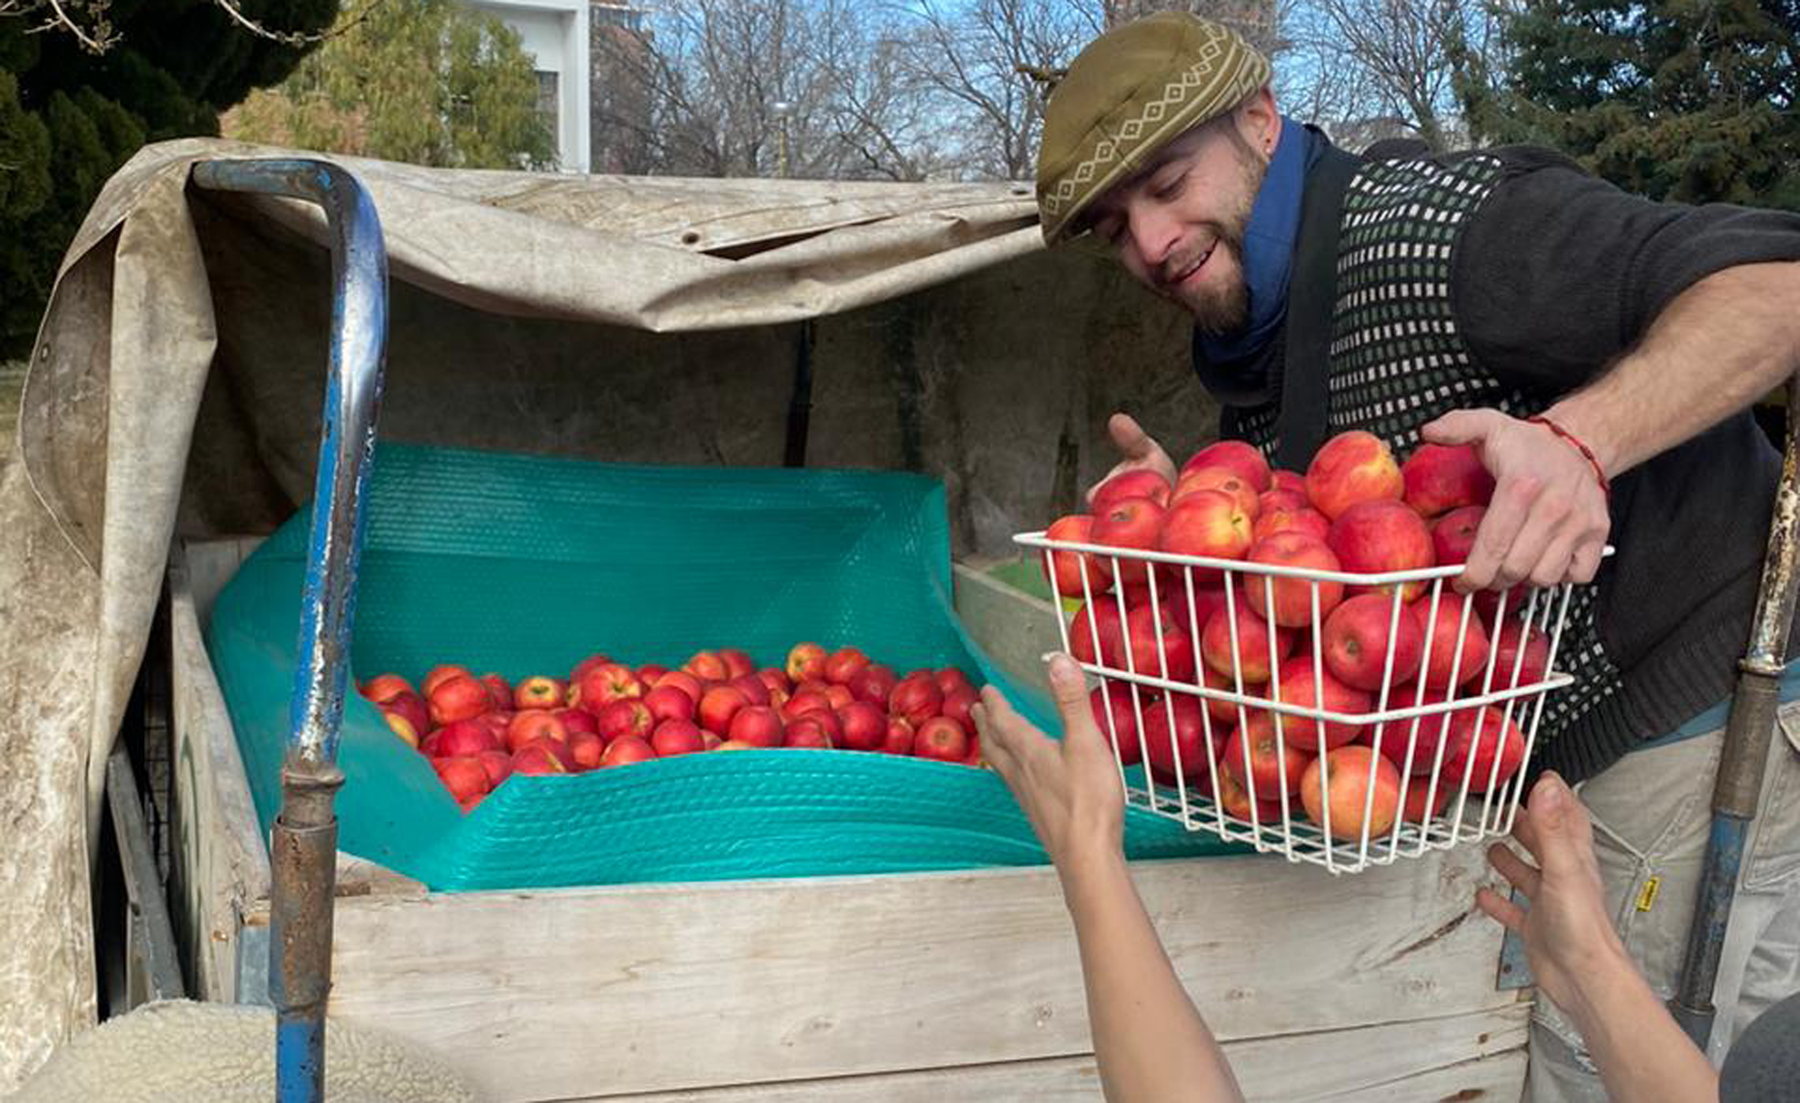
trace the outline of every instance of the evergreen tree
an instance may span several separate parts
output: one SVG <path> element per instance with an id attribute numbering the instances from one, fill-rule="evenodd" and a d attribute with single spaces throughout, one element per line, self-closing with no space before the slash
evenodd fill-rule
<path id="1" fill-rule="evenodd" d="M 218 112 L 242 100 L 253 88 L 282 80 L 310 47 L 260 36 L 243 28 L 212 0 L 113 0 L 106 4 L 85 4 L 84 10 L 100 10 L 117 38 L 104 52 L 94 53 L 68 32 L 54 29 L 33 33 L 40 23 L 31 12 L 0 17 L 0 358 L 27 354 L 63 253 L 104 182 L 145 142 L 217 133 Z M 307 35 L 323 30 L 337 14 L 337 0 L 235 0 L 240 12 L 271 30 Z"/>
<path id="2" fill-rule="evenodd" d="M 454 0 L 390 0 L 360 15 L 345 14 L 349 22 L 277 87 L 255 93 L 226 119 L 225 134 L 240 139 L 428 165 L 470 168 L 533 168 L 554 166 L 556 147 L 545 118 L 538 109 L 538 80 L 518 35 L 491 15 L 479 13 Z"/>
<path id="3" fill-rule="evenodd" d="M 1597 174 L 1631 191 L 1653 198 L 1697 203 L 1715 201 L 1800 209 L 1800 39 L 1800 0 L 1534 0 L 1503 12 L 1506 69 L 1492 73 L 1466 57 L 1458 90 L 1476 137 L 1489 142 L 1537 142 L 1567 152 Z"/>

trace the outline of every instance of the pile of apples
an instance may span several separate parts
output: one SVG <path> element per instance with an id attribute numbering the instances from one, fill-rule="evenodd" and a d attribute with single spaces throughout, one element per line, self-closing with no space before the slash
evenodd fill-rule
<path id="1" fill-rule="evenodd" d="M 1256 564 L 1370 575 L 1465 563 L 1495 484 L 1471 447 L 1423 444 L 1402 465 L 1383 441 L 1366 431 L 1336 434 L 1319 450 L 1305 473 L 1273 469 L 1254 446 L 1229 440 L 1204 447 L 1183 465 L 1174 486 L 1154 470 L 1124 471 L 1094 489 L 1090 513 L 1062 517 L 1045 532 L 1053 540 L 1243 562 L 1228 603 L 1223 569 L 1069 550 L 1050 552 L 1044 571 L 1059 595 L 1084 602 L 1069 624 L 1071 652 L 1083 663 L 1267 699 L 1276 683 L 1280 702 L 1350 715 L 1377 711 L 1386 677 L 1386 709 L 1431 705 L 1543 681 L 1548 673 L 1549 643 L 1514 614 L 1525 604 L 1514 594 L 1487 592 L 1473 595 L 1465 626 L 1465 599 L 1445 584 L 1435 599 L 1428 581 L 1400 583 L 1402 606 L 1394 613 L 1394 584 L 1376 586 L 1254 573 Z M 1471 706 L 1385 724 L 1375 747 L 1376 726 L 1289 715 L 1266 710 L 1108 677 L 1092 693 L 1093 714 L 1126 766 L 1144 759 L 1156 780 L 1216 797 L 1228 815 L 1280 824 L 1282 792 L 1298 796 L 1308 816 L 1342 839 L 1385 833 L 1400 815 L 1417 823 L 1441 812 L 1469 769 L 1471 792 L 1483 792 L 1511 778 L 1524 759 L 1523 707 Z M 1219 772 L 1208 769 L 1207 731 Z M 1429 782 L 1444 743 L 1437 785 Z"/>
<path id="2" fill-rule="evenodd" d="M 564 679 L 539 675 L 511 684 L 497 673 L 477 676 L 461 665 L 440 665 L 429 672 L 416 691 L 400 674 L 382 674 L 360 685 L 360 693 L 379 708 L 394 734 L 424 754 L 466 813 L 511 775 L 575 773 L 698 752 L 780 747 L 835 748 L 913 756 L 980 767 L 979 739 L 970 712 L 979 691 L 958 668 L 918 669 L 903 676 L 851 645 L 829 653 L 819 644 L 804 641 L 791 648 L 782 668 L 758 668 L 745 650 L 701 650 L 675 671 L 655 664 L 632 667 L 599 653 L 584 660 Z"/>

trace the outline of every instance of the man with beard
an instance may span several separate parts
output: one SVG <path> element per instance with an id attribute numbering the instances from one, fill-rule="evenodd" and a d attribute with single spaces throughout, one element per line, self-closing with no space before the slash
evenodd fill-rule
<path id="1" fill-rule="evenodd" d="M 1107 244 L 1136 279 L 1195 316 L 1194 369 L 1222 406 L 1222 436 L 1250 441 L 1285 467 L 1302 469 L 1329 434 L 1356 428 L 1373 432 L 1403 454 L 1423 441 L 1473 445 L 1497 485 L 1458 587 L 1467 590 L 1589 581 L 1571 599 L 1558 663 L 1578 680 L 1551 698 L 1539 725 L 1537 762 L 1578 784 L 1595 821 L 1606 900 L 1624 948 L 1665 998 L 1677 980 L 1709 825 L 1709 801 L 1737 659 L 1746 643 L 1780 461 L 1747 409 L 1800 365 L 1800 216 L 1720 205 L 1657 204 L 1624 194 L 1547 149 L 1509 148 L 1383 158 L 1351 155 L 1277 111 L 1268 62 L 1226 27 L 1170 12 L 1116 28 L 1087 46 L 1055 90 L 1047 107 L 1036 191 L 1048 243 L 1086 236 Z M 1714 1063 L 1751 1017 L 1800 987 L 1800 675 L 1790 663 L 1763 799 L 1718 977 Z M 1537 1001 L 1528 1097 L 1538 1102 L 1605 1099 L 1587 1041 L 1552 1000 Z M 1110 427 L 1125 462 L 1175 476 L 1169 456 L 1128 417 L 1116 414 Z M 1017 770 L 1007 778 L 1030 808 L 1033 779 Z M 1618 553 L 1601 562 L 1610 533 Z"/>

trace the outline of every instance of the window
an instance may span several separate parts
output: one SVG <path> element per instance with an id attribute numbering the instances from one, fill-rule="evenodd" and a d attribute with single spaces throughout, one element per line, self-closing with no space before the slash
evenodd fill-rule
<path id="1" fill-rule="evenodd" d="M 539 70 L 534 72 L 538 83 L 537 110 L 552 134 L 559 134 L 559 73 Z"/>

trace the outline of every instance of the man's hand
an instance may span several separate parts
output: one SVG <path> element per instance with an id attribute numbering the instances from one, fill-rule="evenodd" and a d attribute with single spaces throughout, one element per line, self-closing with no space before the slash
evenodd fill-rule
<path id="1" fill-rule="evenodd" d="M 1567 785 L 1555 773 L 1547 773 L 1533 786 L 1527 805 L 1520 810 L 1513 834 L 1537 862 L 1534 866 L 1502 843 L 1489 848 L 1490 863 L 1531 902 L 1524 910 L 1489 887 L 1478 890 L 1476 904 L 1482 911 L 1522 936 L 1535 981 L 1544 992 L 1572 1017 L 1580 1016 L 1590 1000 L 1584 986 L 1603 980 L 1610 970 L 1633 968 L 1608 916 L 1588 814 Z"/>
<path id="2" fill-rule="evenodd" d="M 985 687 L 972 711 L 980 734 L 984 756 L 1000 773 L 1030 821 L 1042 845 L 1063 876 L 1091 861 L 1122 856 L 1123 793 L 1111 748 L 1095 722 L 1081 670 L 1067 655 L 1057 655 L 1050 661 L 1049 676 L 1064 728 L 1064 739 L 1053 741 L 1018 714 L 995 687 Z"/>
<path id="3" fill-rule="evenodd" d="M 1425 440 L 1444 445 L 1471 444 L 1497 483 L 1463 573 L 1455 582 L 1457 590 L 1503 589 L 1522 582 L 1539 586 L 1591 582 L 1599 566 L 1610 526 L 1608 503 L 1591 466 L 1578 449 L 1543 425 L 1528 423 L 1489 408 L 1451 412 L 1422 427 Z"/>
<path id="4" fill-rule="evenodd" d="M 1161 475 L 1172 485 L 1176 482 L 1176 468 L 1169 456 L 1157 442 L 1147 434 L 1133 418 L 1123 413 L 1116 413 L 1109 419 L 1108 428 L 1113 442 L 1124 458 L 1107 473 L 1106 480 L 1125 471 L 1145 469 L 1154 471 Z M 1097 485 L 1088 489 L 1086 499 L 1090 504 Z"/>

